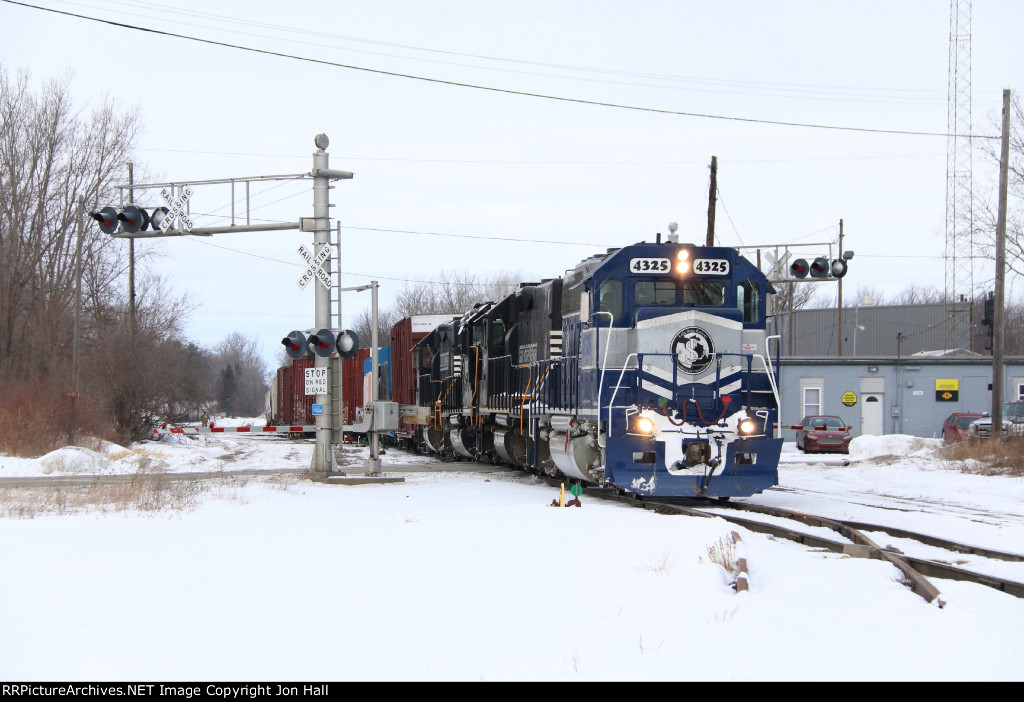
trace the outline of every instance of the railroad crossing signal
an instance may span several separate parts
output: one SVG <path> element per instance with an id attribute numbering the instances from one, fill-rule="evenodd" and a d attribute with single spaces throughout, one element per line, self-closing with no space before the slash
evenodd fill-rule
<path id="1" fill-rule="evenodd" d="M 290 358 L 297 359 L 314 356 L 329 357 L 336 353 L 343 358 L 348 358 L 355 355 L 359 348 L 359 342 L 358 335 L 352 330 L 340 330 L 322 329 L 313 334 L 308 334 L 302 331 L 293 331 L 283 338 L 281 342 Z"/>

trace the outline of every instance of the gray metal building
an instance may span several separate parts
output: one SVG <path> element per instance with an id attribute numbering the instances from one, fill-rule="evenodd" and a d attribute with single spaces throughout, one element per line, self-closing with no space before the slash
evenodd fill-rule
<path id="1" fill-rule="evenodd" d="M 836 309 L 799 310 L 779 318 L 780 350 L 779 388 L 782 404 L 780 426 L 787 427 L 799 423 L 803 416 L 817 414 L 838 415 L 851 427 L 853 435 L 901 433 L 924 437 L 940 437 L 942 421 L 953 412 L 986 412 L 991 410 L 992 357 L 984 354 L 987 328 L 980 324 L 980 315 L 970 302 L 844 308 L 841 321 Z M 1024 357 L 1005 358 L 1003 398 L 1007 400 L 1024 399 Z M 794 431 L 785 429 L 782 436 L 792 441 Z"/>
<path id="2" fill-rule="evenodd" d="M 804 415 L 823 414 L 839 416 L 849 425 L 854 436 L 901 433 L 924 437 L 940 437 L 942 421 L 953 412 L 985 412 L 991 409 L 992 358 L 987 356 L 951 357 L 934 354 L 920 354 L 898 359 L 891 357 L 865 357 L 837 359 L 813 358 L 781 358 L 779 384 L 782 403 L 780 425 L 787 427 L 798 423 Z M 1024 357 L 1011 357 L 1005 361 L 1003 396 L 1005 400 L 1024 399 Z M 793 440 L 793 431 L 782 432 L 788 440 Z"/>

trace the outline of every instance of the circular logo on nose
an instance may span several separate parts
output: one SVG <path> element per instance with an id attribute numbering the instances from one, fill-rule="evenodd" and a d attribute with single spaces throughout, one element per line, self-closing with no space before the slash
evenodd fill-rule
<path id="1" fill-rule="evenodd" d="M 684 372 L 691 374 L 699 374 L 708 368 L 714 359 L 714 347 L 712 339 L 706 331 L 698 327 L 688 327 L 677 333 L 671 344 L 671 352 L 675 355 L 678 367 Z"/>

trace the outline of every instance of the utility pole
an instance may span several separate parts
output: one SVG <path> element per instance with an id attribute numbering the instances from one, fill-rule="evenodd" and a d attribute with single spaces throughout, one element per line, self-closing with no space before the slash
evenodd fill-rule
<path id="1" fill-rule="evenodd" d="M 1008 174 L 1011 104 L 1011 91 L 1005 88 L 1003 94 L 1002 133 L 996 239 L 995 283 L 993 311 L 992 386 L 992 436 L 999 439 L 1002 434 L 1002 422 L 1004 343 L 1003 327 L 1004 317 L 1005 257 L 1008 190 Z"/>
<path id="2" fill-rule="evenodd" d="M 843 280 L 839 277 L 838 284 L 837 319 L 838 337 L 837 344 L 838 356 L 842 357 L 843 353 L 842 340 L 843 342 L 843 325 L 842 321 L 843 299 Z M 839 238 L 838 251 L 841 258 L 843 253 L 843 219 L 839 220 Z"/>
<path id="3" fill-rule="evenodd" d="M 313 155 L 313 180 L 314 256 L 319 255 L 322 249 L 329 245 L 330 215 L 329 191 L 332 187 L 328 175 L 318 175 L 329 171 L 329 159 L 326 151 L 329 141 L 325 134 L 319 134 L 314 140 L 317 150 Z M 333 461 L 331 459 L 331 433 L 330 420 L 333 410 L 330 393 L 316 395 L 316 403 L 322 405 L 323 413 L 316 417 L 316 444 L 310 468 L 314 474 L 323 476 L 330 472 Z M 324 286 L 315 284 L 315 315 L 314 324 L 316 329 L 330 328 L 330 290 Z M 330 369 L 330 358 L 317 355 L 314 362 L 316 368 Z M 330 381 L 328 374 L 328 390 Z"/>
<path id="4" fill-rule="evenodd" d="M 129 311 L 130 335 L 134 337 L 136 329 L 135 284 L 135 241 L 134 237 L 129 237 Z M 134 195 L 133 162 L 128 162 L 128 205 L 134 204 Z"/>
<path id="5" fill-rule="evenodd" d="M 717 156 L 712 156 L 710 171 L 709 202 L 708 209 L 708 222 L 706 238 L 706 246 L 710 247 L 714 245 L 714 238 L 716 207 L 717 185 Z"/>

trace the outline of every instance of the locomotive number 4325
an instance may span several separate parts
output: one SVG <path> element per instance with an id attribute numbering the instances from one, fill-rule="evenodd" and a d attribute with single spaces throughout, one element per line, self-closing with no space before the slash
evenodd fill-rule
<path id="1" fill-rule="evenodd" d="M 667 258 L 630 258 L 630 271 L 635 274 L 653 274 L 666 273 L 670 272 L 671 268 L 670 260 Z"/>
<path id="2" fill-rule="evenodd" d="M 695 273 L 706 275 L 727 275 L 730 271 L 730 265 L 728 259 L 695 259 L 693 269 Z"/>

